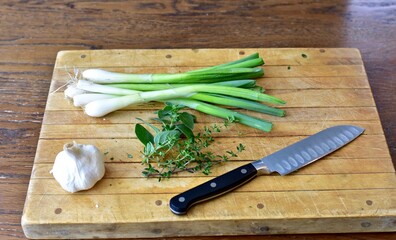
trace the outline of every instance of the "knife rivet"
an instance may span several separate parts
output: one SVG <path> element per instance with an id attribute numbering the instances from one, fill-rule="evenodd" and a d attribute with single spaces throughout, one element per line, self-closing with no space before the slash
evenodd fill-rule
<path id="1" fill-rule="evenodd" d="M 178 201 L 180 202 L 184 202 L 185 200 L 185 198 L 183 197 L 179 197 Z"/>
<path id="2" fill-rule="evenodd" d="M 210 186 L 213 188 L 214 188 L 218 185 L 214 182 L 213 182 L 209 184 L 211 185 Z"/>
<path id="3" fill-rule="evenodd" d="M 247 172 L 247 170 L 243 168 L 242 170 L 241 168 L 241 173 L 244 174 L 248 173 Z"/>

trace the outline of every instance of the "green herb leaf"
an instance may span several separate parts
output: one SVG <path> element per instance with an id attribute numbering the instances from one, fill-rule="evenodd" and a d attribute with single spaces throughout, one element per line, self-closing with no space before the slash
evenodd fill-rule
<path id="1" fill-rule="evenodd" d="M 187 127 L 192 130 L 194 127 L 194 117 L 193 115 L 186 112 L 182 112 L 179 116 L 180 121 L 184 123 L 183 124 Z"/>
<path id="2" fill-rule="evenodd" d="M 144 150 L 144 154 L 147 156 L 148 156 L 152 155 L 155 151 L 155 149 L 152 143 L 150 142 L 148 142 L 145 146 Z"/>
<path id="3" fill-rule="evenodd" d="M 158 146 L 166 144 L 167 141 L 171 141 L 172 139 L 177 138 L 179 137 L 181 133 L 179 131 L 175 130 L 167 130 L 165 131 L 159 132 L 154 138 L 154 143 L 158 148 Z"/>
<path id="4" fill-rule="evenodd" d="M 154 138 L 152 134 L 145 128 L 140 124 L 136 124 L 135 129 L 135 133 L 138 139 L 145 145 L 146 145 L 150 142 L 152 143 L 154 142 Z"/>
<path id="5" fill-rule="evenodd" d="M 171 105 L 168 105 L 166 106 L 161 110 L 158 111 L 157 114 L 159 118 L 159 119 L 163 120 L 164 119 L 172 112 L 173 108 Z"/>
<path id="6" fill-rule="evenodd" d="M 233 151 L 225 151 L 232 157 L 237 157 L 237 153 L 236 155 Z"/>
<path id="7" fill-rule="evenodd" d="M 153 129 L 155 133 L 161 132 L 159 131 L 161 130 L 151 124 L 145 121 L 140 118 L 135 118 L 140 121 L 141 121 L 152 129 Z"/>
<path id="8" fill-rule="evenodd" d="M 240 143 L 237 147 L 237 149 L 238 153 L 243 152 L 241 151 L 245 150 L 245 146 L 244 145 Z"/>
<path id="9" fill-rule="evenodd" d="M 192 140 L 194 137 L 194 133 L 193 135 L 192 129 L 183 124 L 180 124 L 176 125 L 176 128 L 182 132 L 180 133 L 183 133 L 187 138 L 191 138 Z"/>

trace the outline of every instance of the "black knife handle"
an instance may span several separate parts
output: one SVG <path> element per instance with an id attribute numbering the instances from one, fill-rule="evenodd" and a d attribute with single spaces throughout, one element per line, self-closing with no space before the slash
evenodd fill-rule
<path id="1" fill-rule="evenodd" d="M 172 212 L 178 215 L 186 214 L 188 209 L 193 205 L 206 200 L 219 196 L 228 192 L 246 183 L 250 180 L 257 176 L 257 170 L 253 165 L 249 163 L 224 174 L 204 183 L 173 197 L 170 201 L 170 208 Z"/>

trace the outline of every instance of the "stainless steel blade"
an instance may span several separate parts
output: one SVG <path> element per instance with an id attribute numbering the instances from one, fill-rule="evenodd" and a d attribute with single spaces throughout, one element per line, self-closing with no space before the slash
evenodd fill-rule
<path id="1" fill-rule="evenodd" d="M 265 173 L 277 172 L 282 175 L 286 175 L 331 153 L 355 139 L 364 132 L 364 128 L 351 125 L 341 125 L 328 128 L 324 130 L 291 145 L 285 148 L 252 163 L 257 170 L 261 170 Z"/>

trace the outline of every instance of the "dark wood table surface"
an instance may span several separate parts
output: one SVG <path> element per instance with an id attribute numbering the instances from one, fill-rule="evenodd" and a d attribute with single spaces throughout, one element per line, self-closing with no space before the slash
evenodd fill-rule
<path id="1" fill-rule="evenodd" d="M 130 49 L 153 48 L 196 48 L 329 47 L 351 47 L 360 49 L 393 161 L 396 161 L 396 0 L 361 1 L 357 0 L 319 1 L 310 0 L 300 1 L 269 0 L 265 1 L 198 1 L 192 0 L 108 1 L 62 1 L 21 0 L 17 1 L 1 1 L 0 6 L 0 185 L 0 239 L 25 239 L 20 223 L 24 203 L 44 111 L 55 58 L 58 51 L 78 49 Z M 257 236 L 235 237 L 198 237 L 190 239 L 208 240 L 234 239 L 395 239 L 396 235 L 389 233 L 351 234 Z"/>

